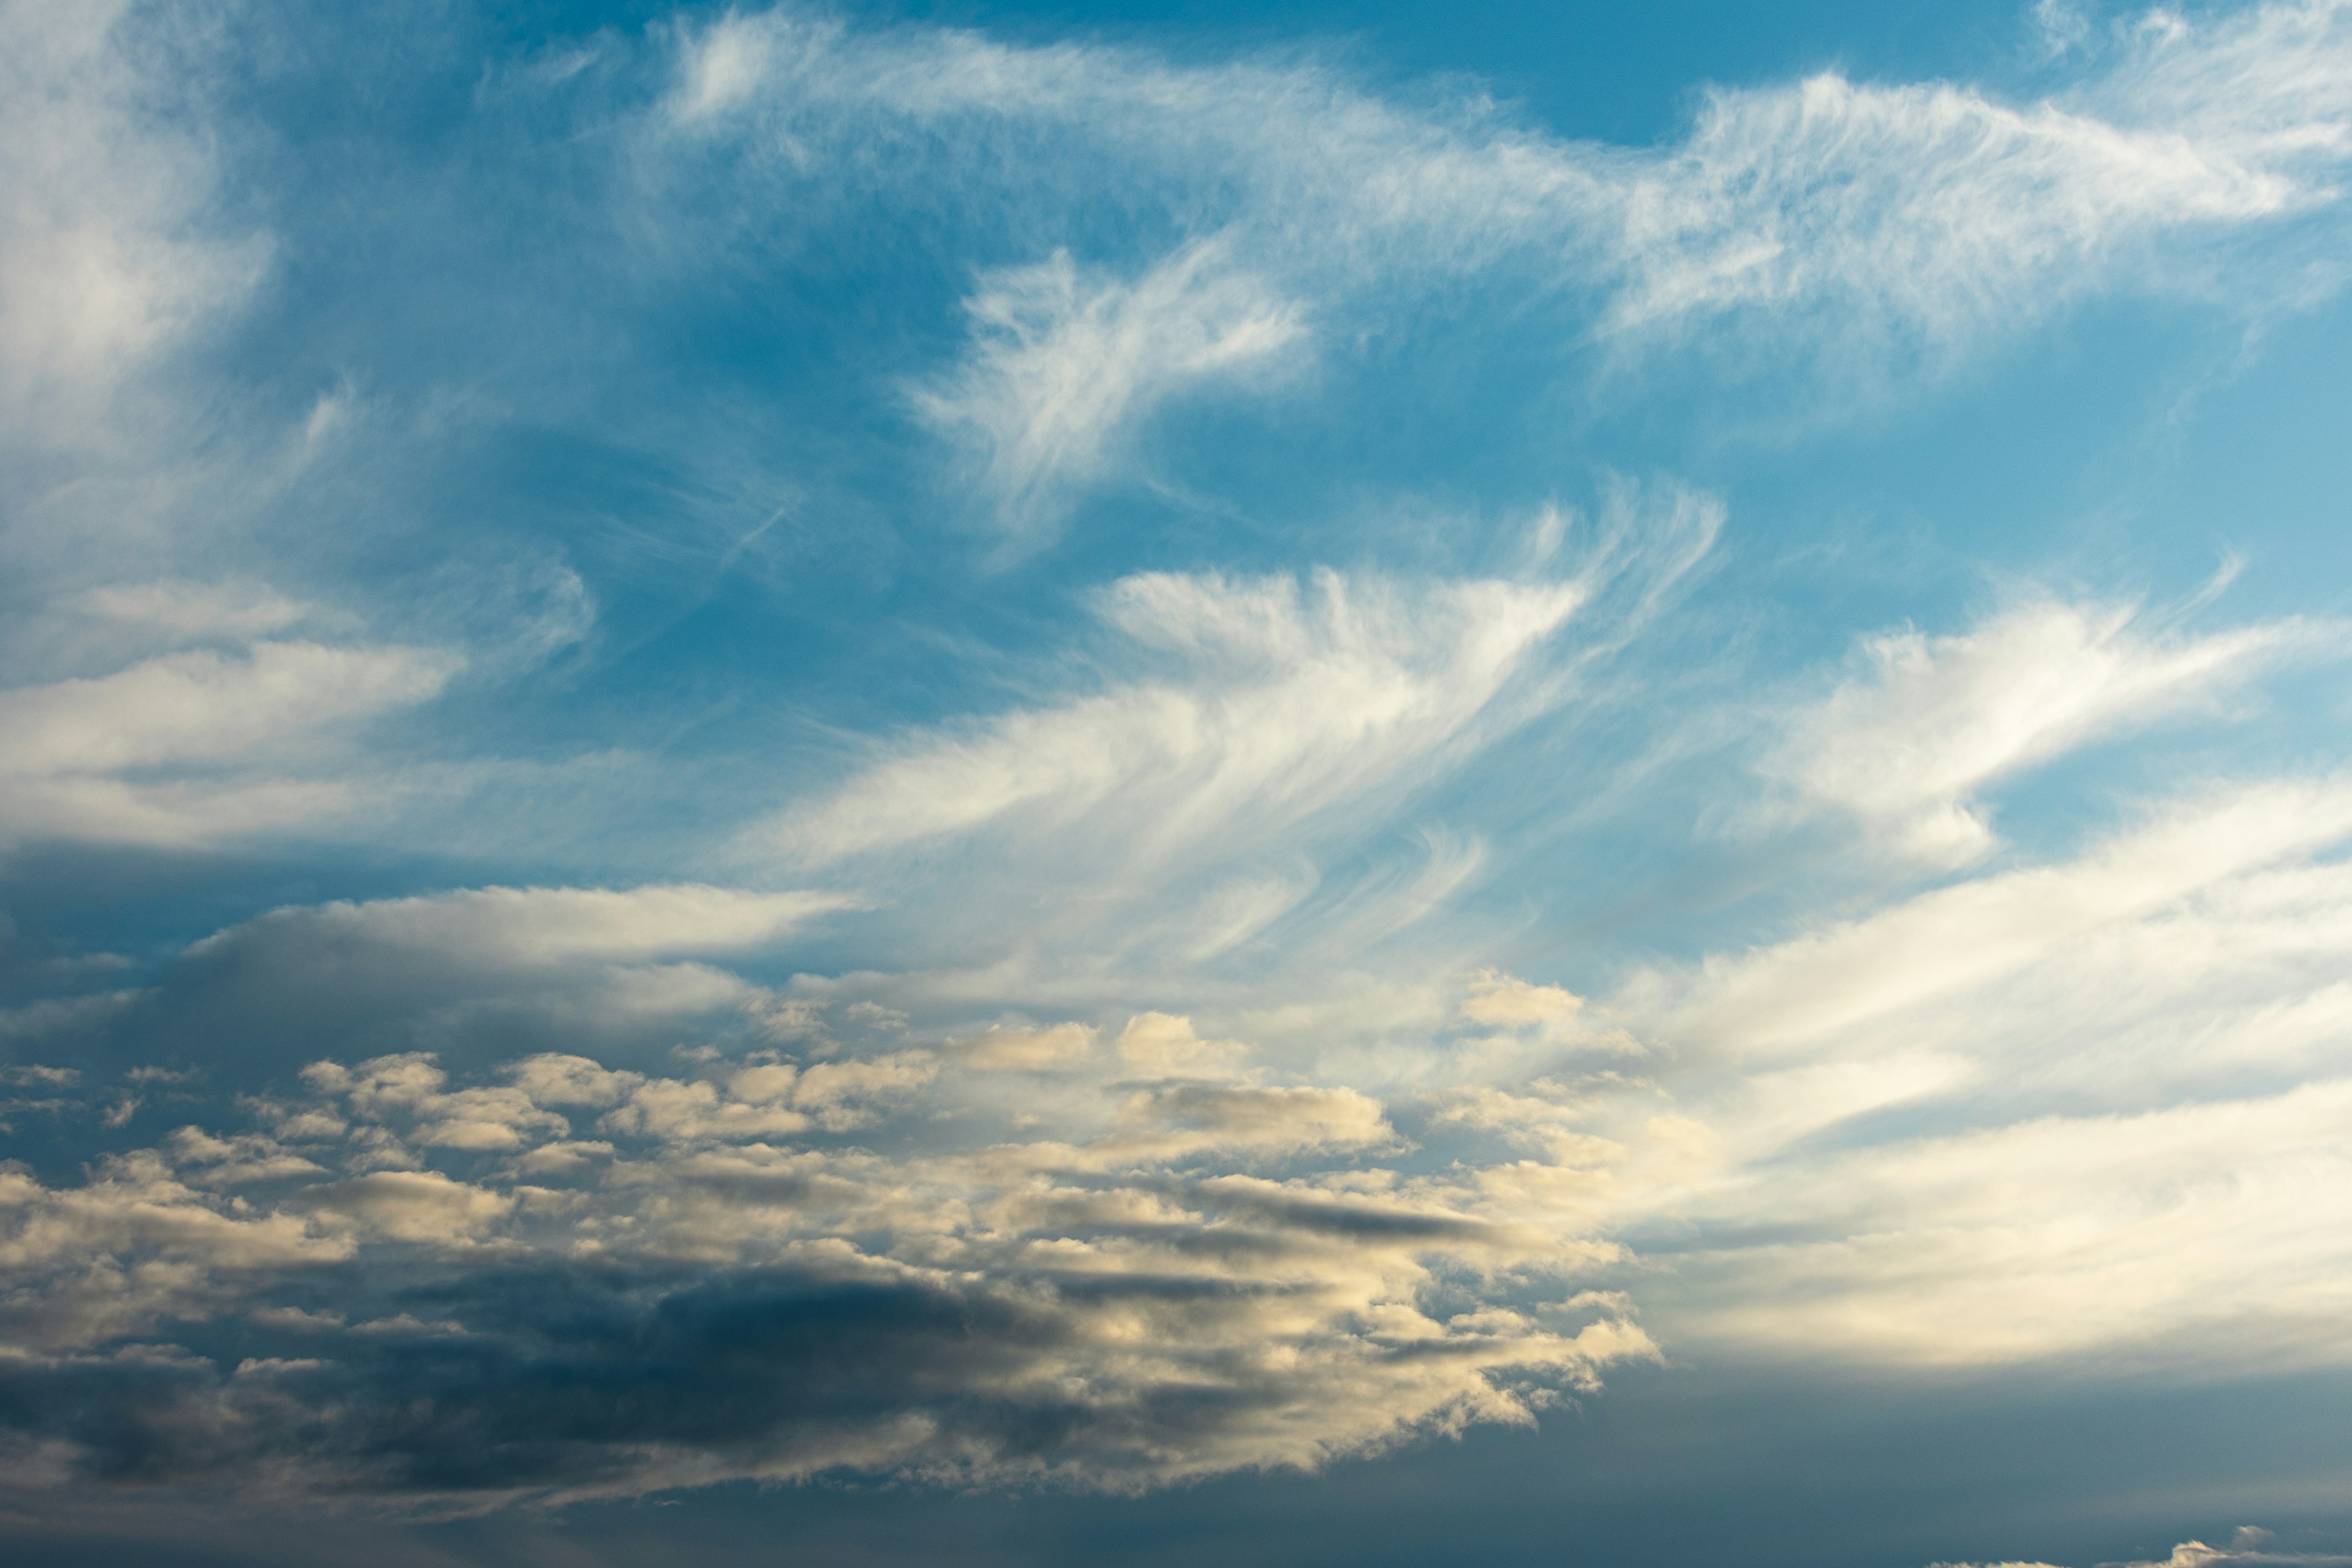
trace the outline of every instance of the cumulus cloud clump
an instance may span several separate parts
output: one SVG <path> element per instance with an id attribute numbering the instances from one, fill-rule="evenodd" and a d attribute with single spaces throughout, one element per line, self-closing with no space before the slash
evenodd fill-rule
<path id="1" fill-rule="evenodd" d="M 425 1052 L 310 1067 L 297 1092 L 250 1104 L 247 1131 L 181 1129 L 158 1145 L 109 1154 L 81 1184 L 48 1184 L 20 1165 L 0 1173 L 6 1426 L 64 1479 L 123 1486 L 232 1484 L 257 1492 L 364 1495 L 447 1509 L 842 1471 L 1137 1489 L 1243 1468 L 1307 1467 L 1477 1421 L 1519 1421 L 1652 1344 L 1614 1300 L 1576 1300 L 1575 1279 L 1615 1255 L 1549 1207 L 1461 1167 L 1412 1176 L 1382 1163 L 1408 1150 L 1378 1101 L 1349 1088 L 1281 1084 L 1212 1058 L 1128 1050 L 1129 1079 L 1097 1078 L 1089 1124 L 1063 1138 L 925 1140 L 947 1060 L 917 1047 L 855 1059 L 795 1061 L 761 1050 L 667 1076 L 542 1053 L 460 1082 Z M 1130 1025 L 1132 1038 L 1191 1037 L 1182 1018 Z"/>

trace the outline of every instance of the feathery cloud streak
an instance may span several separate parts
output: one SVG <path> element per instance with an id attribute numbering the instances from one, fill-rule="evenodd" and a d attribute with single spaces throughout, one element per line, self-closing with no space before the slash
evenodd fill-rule
<path id="1" fill-rule="evenodd" d="M 1870 833 L 1875 848 L 1937 865 L 1965 865 L 1994 848 L 1992 830 L 1973 797 L 1980 788 L 2080 745 L 2215 700 L 2289 657 L 2338 652 L 2346 640 L 2335 626 L 2291 622 L 2259 626 L 2194 639 L 2148 638 L 2137 628 L 2147 617 L 2132 608 L 2031 603 L 2011 608 L 1963 635 L 1930 639 L 1912 631 L 1873 639 L 1863 649 L 1869 675 L 1841 685 L 1819 708 L 1798 716 L 1787 741 L 1766 762 L 1767 773 L 1790 783 L 1807 802 L 1849 814 Z"/>
<path id="2" fill-rule="evenodd" d="M 1086 285 L 1058 258 L 990 280 L 968 305 L 980 330 L 964 367 L 920 400 L 929 417 L 970 441 L 1008 528 L 1031 531 L 1051 522 L 1055 492 L 1096 476 L 1111 442 L 1166 392 L 1209 376 L 1261 375 L 1274 353 L 1313 338 L 1293 300 L 1317 300 L 1316 316 L 1473 271 L 1516 278 L 1538 294 L 1564 289 L 1591 303 L 1562 343 L 1758 338 L 1861 369 L 1921 355 L 1946 363 L 2011 334 L 2066 302 L 2113 286 L 2208 293 L 2211 265 L 2238 235 L 2334 206 L 2352 132 L 2352 8 L 2315 0 L 2124 32 L 2092 75 L 2051 99 L 2014 105 L 1954 84 L 1872 85 L 1824 75 L 1799 84 L 1711 94 L 1684 142 L 1652 153 L 1560 142 L 1473 102 L 1419 111 L 1371 97 L 1327 68 L 1246 64 L 1185 69 L 1107 47 L 1003 46 L 973 33 L 849 29 L 790 8 L 728 17 L 683 37 L 677 85 L 666 108 L 676 144 L 741 143 L 770 176 L 819 190 L 880 192 L 916 177 L 953 203 L 1010 189 L 1021 213 L 1083 213 L 1108 184 L 1154 217 L 1133 226 L 1191 233 L 1133 285 Z M 2243 258 L 2232 287 L 2263 296 L 2262 262 Z M 2275 286 L 2308 289 L 2299 268 Z"/>

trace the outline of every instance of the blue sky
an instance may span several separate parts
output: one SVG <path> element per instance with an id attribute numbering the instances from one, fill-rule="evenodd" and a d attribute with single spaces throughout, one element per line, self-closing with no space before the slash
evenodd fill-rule
<path id="1" fill-rule="evenodd" d="M 2352 7 L 2331 1 L 2183 7 L 902 6 L 83 5 L 0 5 L 0 1530 L 27 1562 L 530 1563 L 1098 1562 L 2206 1565 L 2347 1563 L 2352 921 L 2346 178 L 2352 177 Z"/>

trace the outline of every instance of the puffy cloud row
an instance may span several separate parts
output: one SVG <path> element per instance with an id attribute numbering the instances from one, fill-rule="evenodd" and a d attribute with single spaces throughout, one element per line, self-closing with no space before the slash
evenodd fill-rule
<path id="1" fill-rule="evenodd" d="M 941 1136 L 928 1091 L 959 1068 L 931 1049 L 797 1062 L 758 1051 L 665 1077 L 549 1053 L 460 1082 L 423 1053 L 310 1067 L 299 1092 L 248 1102 L 251 1129 L 217 1134 L 186 1125 L 159 1144 L 107 1156 L 81 1185 L 47 1185 L 19 1166 L 0 1176 L 1 1420 L 60 1484 L 236 1484 L 256 1492 L 357 1493 L 450 1508 L 854 1469 L 946 1479 L 1138 1488 L 1240 1468 L 1316 1465 L 1470 1421 L 1520 1421 L 1615 1362 L 1653 1353 L 1619 1298 L 1580 1291 L 1578 1280 L 1616 1258 L 1535 1183 L 1461 1165 L 1413 1176 L 1383 1163 L 1408 1151 L 1378 1101 L 1346 1087 L 1157 1075 L 1212 1060 L 1181 1018 L 1140 1018 L 1089 1085 L 1093 1123 L 1059 1139 Z"/>

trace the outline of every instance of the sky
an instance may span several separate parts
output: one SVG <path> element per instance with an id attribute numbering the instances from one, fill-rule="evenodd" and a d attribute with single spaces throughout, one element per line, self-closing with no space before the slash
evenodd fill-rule
<path id="1" fill-rule="evenodd" d="M 2352 0 L 2200 5 L 994 4 L 667 5 L 635 0 L 0 0 L 0 1534 L 12 1563 L 625 1568 L 733 1563 L 1738 1564 L 1742 1568 L 2347 1568 L 2352 1554 Z"/>

